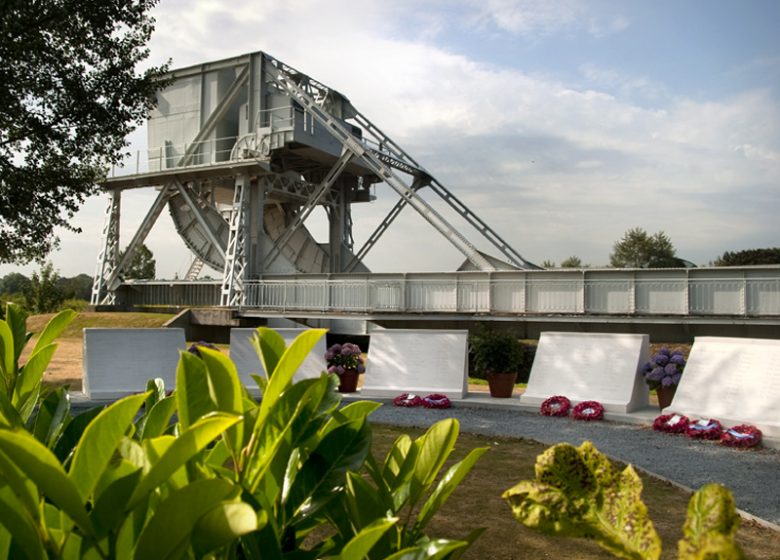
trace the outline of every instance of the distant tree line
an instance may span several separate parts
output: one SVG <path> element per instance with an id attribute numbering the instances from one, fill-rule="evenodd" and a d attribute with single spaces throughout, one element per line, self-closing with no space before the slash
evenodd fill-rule
<path id="1" fill-rule="evenodd" d="M 713 266 L 740 266 L 757 265 L 780 264 L 780 248 L 777 247 L 773 248 L 768 248 L 752 249 L 733 252 L 726 252 L 720 257 L 714 261 Z"/>

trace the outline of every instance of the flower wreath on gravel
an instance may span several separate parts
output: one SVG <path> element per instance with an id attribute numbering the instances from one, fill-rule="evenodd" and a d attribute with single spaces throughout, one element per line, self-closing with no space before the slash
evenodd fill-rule
<path id="1" fill-rule="evenodd" d="M 744 448 L 749 448 L 757 446 L 762 441 L 762 434 L 761 430 L 754 426 L 745 424 L 741 424 L 733 427 L 723 432 L 720 438 L 720 443 L 731 447 Z"/>
<path id="2" fill-rule="evenodd" d="M 714 419 L 701 419 L 694 422 L 689 422 L 685 432 L 690 437 L 696 439 L 716 440 L 720 439 L 723 430 L 720 422 Z"/>
<path id="3" fill-rule="evenodd" d="M 685 433 L 690 421 L 687 416 L 676 414 L 664 414 L 659 416 L 653 421 L 653 430 L 669 433 Z"/>
<path id="4" fill-rule="evenodd" d="M 571 405 L 570 400 L 564 396 L 552 396 L 543 401 L 540 407 L 540 414 L 546 416 L 563 417 L 568 416 Z"/>
<path id="5" fill-rule="evenodd" d="M 450 399 L 446 395 L 442 394 L 431 394 L 423 398 L 422 403 L 424 407 L 429 408 L 440 409 L 449 408 L 451 405 Z"/>
<path id="6" fill-rule="evenodd" d="M 393 405 L 399 407 L 415 407 L 419 406 L 423 404 L 423 400 L 420 396 L 412 394 L 404 393 L 393 399 Z"/>
<path id="7" fill-rule="evenodd" d="M 604 408 L 598 401 L 582 401 L 573 408 L 572 415 L 575 420 L 593 421 L 603 419 L 604 412 Z"/>

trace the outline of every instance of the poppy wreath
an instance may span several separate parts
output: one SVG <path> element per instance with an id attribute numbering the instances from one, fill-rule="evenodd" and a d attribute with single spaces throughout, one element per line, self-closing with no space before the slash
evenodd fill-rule
<path id="1" fill-rule="evenodd" d="M 757 446 L 762 441 L 762 434 L 761 430 L 754 426 L 745 424 L 741 424 L 733 427 L 723 432 L 720 438 L 720 443 L 727 446 L 739 448 L 749 448 Z"/>
<path id="2" fill-rule="evenodd" d="M 399 407 L 415 407 L 419 406 L 423 404 L 423 400 L 420 396 L 412 394 L 404 393 L 393 399 L 393 405 Z"/>
<path id="3" fill-rule="evenodd" d="M 441 409 L 445 408 L 449 408 L 451 405 L 450 399 L 446 395 L 440 394 L 431 394 L 423 398 L 422 403 L 424 407 L 429 408 Z"/>
<path id="4" fill-rule="evenodd" d="M 684 433 L 686 430 L 690 422 L 689 417 L 677 414 L 664 414 L 659 416 L 653 421 L 653 430 L 669 433 Z"/>
<path id="5" fill-rule="evenodd" d="M 546 416 L 563 417 L 568 416 L 571 405 L 570 400 L 564 396 L 552 396 L 543 401 L 540 407 L 540 414 Z"/>
<path id="6" fill-rule="evenodd" d="M 577 420 L 591 421 L 600 420 L 603 418 L 604 408 L 601 404 L 596 401 L 582 401 L 573 408 L 572 413 L 573 418 Z"/>
<path id="7" fill-rule="evenodd" d="M 694 422 L 689 422 L 685 432 L 690 437 L 696 439 L 716 440 L 720 439 L 723 429 L 719 421 L 712 419 L 704 419 Z"/>

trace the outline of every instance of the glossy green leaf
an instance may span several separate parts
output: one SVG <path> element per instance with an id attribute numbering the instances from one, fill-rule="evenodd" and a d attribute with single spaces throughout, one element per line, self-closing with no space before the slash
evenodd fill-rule
<path id="1" fill-rule="evenodd" d="M 321 337 L 326 333 L 326 329 L 308 329 L 297 336 L 283 354 L 272 374 L 263 396 L 260 407 L 259 419 L 260 423 L 267 417 L 268 412 L 291 382 L 294 374 Z"/>
<path id="2" fill-rule="evenodd" d="M 387 483 L 390 488 L 394 488 L 394 483 L 404 464 L 412 446 L 412 439 L 408 434 L 403 434 L 396 439 L 387 455 L 382 468 L 382 477 Z"/>
<path id="3" fill-rule="evenodd" d="M 349 471 L 346 476 L 346 484 L 344 490 L 345 500 L 349 513 L 349 519 L 355 530 L 362 530 L 372 523 L 385 517 L 392 508 L 392 501 L 384 500 L 381 494 L 360 475 Z"/>
<path id="4" fill-rule="evenodd" d="M 75 451 L 69 471 L 69 475 L 82 497 L 83 502 L 87 501 L 122 438 L 132 423 L 134 417 L 149 393 L 134 394 L 119 400 L 104 410 L 87 426 Z"/>
<path id="5" fill-rule="evenodd" d="M 210 552 L 227 545 L 241 537 L 255 531 L 267 522 L 267 517 L 264 512 L 260 511 L 260 517 L 250 505 L 242 502 L 228 501 L 223 501 L 208 511 L 196 522 L 192 539 L 193 548 L 199 556 Z"/>
<path id="6" fill-rule="evenodd" d="M 462 481 L 465 476 L 471 471 L 476 462 L 489 448 L 475 448 L 463 459 L 448 469 L 444 476 L 440 479 L 435 489 L 426 501 L 418 514 L 413 531 L 417 533 L 421 532 L 433 516 L 441 507 Z"/>
<path id="7" fill-rule="evenodd" d="M 134 557 L 140 560 L 152 558 L 158 559 L 177 558 L 188 545 L 196 521 L 207 512 L 235 491 L 235 486 L 224 479 L 204 479 L 196 481 L 173 493 L 166 499 L 162 501 L 150 520 L 145 526 L 139 537 L 135 550 Z"/>
<path id="8" fill-rule="evenodd" d="M 41 381 L 44 373 L 58 345 L 53 343 L 41 348 L 31 355 L 27 362 L 19 372 L 14 391 L 14 404 L 26 394 L 32 391 Z"/>
<path id="9" fill-rule="evenodd" d="M 6 311 L 5 320 L 9 327 L 13 336 L 14 344 L 13 348 L 14 362 L 18 362 L 28 339 L 26 329 L 26 323 L 27 315 L 25 311 L 17 305 L 9 303 L 6 307 Z"/>
<path id="10" fill-rule="evenodd" d="M 458 541 L 442 539 L 428 540 L 410 547 L 405 548 L 387 557 L 385 560 L 442 560 L 467 547 L 468 543 L 464 541 Z"/>
<path id="11" fill-rule="evenodd" d="M 266 380 L 270 378 L 276 368 L 278 363 L 286 348 L 285 342 L 282 336 L 274 330 L 266 327 L 258 327 L 252 339 L 252 343 L 263 366 L 266 376 Z"/>
<path id="12" fill-rule="evenodd" d="M 715 558 L 722 560 L 740 560 L 746 557 L 735 539 L 740 522 L 732 493 L 728 489 L 718 484 L 712 483 L 700 488 L 690 499 L 685 524 L 683 528 L 683 537 L 678 544 L 679 560 L 705 560 Z"/>
<path id="13" fill-rule="evenodd" d="M 145 424 L 139 434 L 140 439 L 152 438 L 161 436 L 166 430 L 170 424 L 171 419 L 176 410 L 178 402 L 176 396 L 172 395 L 160 400 L 154 404 L 148 413 Z"/>
<path id="14" fill-rule="evenodd" d="M 243 414 L 243 393 L 242 388 L 235 365 L 225 356 L 221 352 L 203 347 L 200 351 L 202 359 L 206 366 L 210 389 L 218 411 L 238 415 Z M 227 431 L 227 438 L 237 461 L 242 446 L 244 437 L 243 433 L 244 423 L 240 422 Z"/>
<path id="15" fill-rule="evenodd" d="M 3 378 L 6 394 L 10 394 L 15 381 L 16 371 L 16 361 L 14 357 L 14 339 L 13 334 L 8 324 L 4 321 L 0 321 L 0 372 Z"/>
<path id="16" fill-rule="evenodd" d="M 521 482 L 503 494 L 517 520 L 524 525 L 534 528 L 546 534 L 590 538 L 614 554 L 627 558 L 657 559 L 660 555 L 661 543 L 640 497 L 642 482 L 630 465 L 620 472 L 589 442 L 585 442 L 578 448 L 565 444 L 558 444 L 548 449 L 536 459 L 536 480 Z"/>
<path id="17" fill-rule="evenodd" d="M 412 503 L 416 503 L 424 492 L 430 487 L 453 449 L 459 433 L 459 424 L 456 419 L 450 418 L 438 422 L 429 429 L 423 437 L 421 446 L 415 464 L 415 469 L 410 492 Z"/>
<path id="18" fill-rule="evenodd" d="M 64 430 L 67 422 L 70 418 L 70 398 L 67 391 L 64 387 L 60 387 L 50 392 L 41 402 L 33 427 L 33 433 L 36 438 L 49 448 L 53 446 Z"/>
<path id="19" fill-rule="evenodd" d="M 143 497 L 165 481 L 189 460 L 203 449 L 213 440 L 242 418 L 234 416 L 216 413 L 200 419 L 179 435 L 156 462 L 152 466 L 148 473 L 141 480 L 129 501 L 128 509 L 132 509 Z"/>
<path id="20" fill-rule="evenodd" d="M 103 404 L 92 408 L 75 416 L 65 427 L 64 431 L 54 446 L 54 452 L 60 461 L 64 465 L 68 462 L 68 458 L 71 457 L 84 431 L 89 424 L 105 407 Z"/>
<path id="21" fill-rule="evenodd" d="M 335 428 L 321 440 L 305 461 L 292 484 L 287 501 L 287 510 L 290 516 L 311 516 L 335 496 L 338 489 L 344 485 L 347 471 L 359 469 L 370 449 L 371 438 L 368 424 L 364 419 L 350 422 Z"/>
<path id="22" fill-rule="evenodd" d="M 75 311 L 67 309 L 60 312 L 51 319 L 44 328 L 43 332 L 39 335 L 31 355 L 35 354 L 42 348 L 51 344 L 63 331 L 77 315 Z"/>
<path id="23" fill-rule="evenodd" d="M 327 435 L 333 429 L 339 425 L 356 420 L 362 420 L 368 417 L 374 411 L 382 406 L 381 403 L 370 401 L 357 401 L 347 405 L 340 409 L 333 411 L 330 419 L 320 432 L 321 436 Z"/>
<path id="24" fill-rule="evenodd" d="M 138 483 L 142 474 L 142 470 L 124 459 L 117 468 L 110 469 L 106 474 L 110 474 L 110 480 L 104 480 L 108 477 L 103 477 L 102 483 L 104 486 L 98 495 L 96 490 L 97 499 L 90 514 L 98 539 L 106 536 L 110 531 L 115 530 L 126 517 L 125 506 Z"/>
<path id="25" fill-rule="evenodd" d="M 78 489 L 65 472 L 54 454 L 39 442 L 30 433 L 0 430 L 0 450 L 24 472 L 37 486 L 42 493 L 74 520 L 87 535 L 92 533 L 92 527 Z"/>
<path id="26" fill-rule="evenodd" d="M 393 517 L 380 519 L 367 526 L 346 543 L 341 552 L 338 556 L 334 557 L 335 560 L 360 560 L 365 558 L 376 544 L 389 529 L 394 526 L 398 519 Z"/>
<path id="27" fill-rule="evenodd" d="M 17 545 L 22 549 L 29 560 L 45 560 L 47 556 L 35 524 L 24 508 L 20 507 L 9 487 L 0 487 L 0 523 L 9 531 Z"/>
<path id="28" fill-rule="evenodd" d="M 200 358 L 188 352 L 181 352 L 177 368 L 176 387 L 175 395 L 177 400 L 177 406 L 179 422 L 184 429 L 188 428 L 200 418 L 216 410 L 216 406 L 210 395 L 208 376 L 205 365 Z"/>
<path id="29" fill-rule="evenodd" d="M 27 513 L 33 520 L 37 522 L 39 515 L 40 500 L 37 488 L 32 480 L 4 453 L 0 451 L 0 481 L 7 484 L 11 491 L 16 497 Z"/>

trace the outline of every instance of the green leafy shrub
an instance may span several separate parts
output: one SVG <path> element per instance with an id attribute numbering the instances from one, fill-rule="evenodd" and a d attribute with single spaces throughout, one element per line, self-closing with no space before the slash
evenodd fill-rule
<path id="1" fill-rule="evenodd" d="M 17 366 L 27 336 L 22 312 L 9 306 L 7 321 L 0 322 L 2 375 L 5 385 L 0 404 L 0 558 L 160 558 L 201 557 L 277 559 L 338 558 L 456 558 L 478 534 L 459 541 L 430 538 L 423 532 L 429 518 L 445 501 L 482 451 L 473 452 L 434 486 L 434 482 L 457 437 L 457 422 L 450 420 L 433 426 L 423 438 L 399 444 L 381 472 L 370 458 L 371 430 L 367 416 L 380 405 L 367 401 L 341 407 L 333 375 L 293 383 L 292 376 L 325 331 L 307 330 L 287 347 L 279 334 L 260 328 L 254 342 L 266 375 L 255 376 L 264 396 L 258 404 L 239 381 L 235 365 L 218 351 L 200 347 L 198 356 L 183 351 L 177 369 L 177 391 L 167 396 L 161 381 L 151 381 L 145 392 L 71 418 L 67 393 L 61 389 L 39 399 L 41 364 L 51 356 L 53 339 L 71 319 L 74 312 L 62 312 L 44 329 L 26 365 Z M 410 526 L 393 513 L 410 510 L 420 503 L 423 509 Z M 355 507 L 354 487 L 372 504 L 386 504 L 382 510 Z M 364 470 L 376 483 L 361 485 Z"/>
<path id="2" fill-rule="evenodd" d="M 483 379 L 493 373 L 518 373 L 518 382 L 527 382 L 536 348 L 521 343 L 516 336 L 509 332 L 490 329 L 485 328 L 470 336 L 469 343 L 472 364 L 471 371 L 471 376 Z"/>
<path id="3" fill-rule="evenodd" d="M 578 448 L 563 443 L 551 447 L 537 458 L 535 480 L 522 481 L 503 494 L 518 522 L 546 534 L 592 539 L 616 556 L 632 559 L 658 559 L 661 553 L 661 543 L 640 496 L 642 488 L 641 480 L 631 466 L 619 471 L 589 442 L 585 442 Z M 680 560 L 739 559 L 745 557 L 734 539 L 739 522 L 731 492 L 719 485 L 710 483 L 697 491 L 690 500 L 683 538 L 679 543 Z"/>

